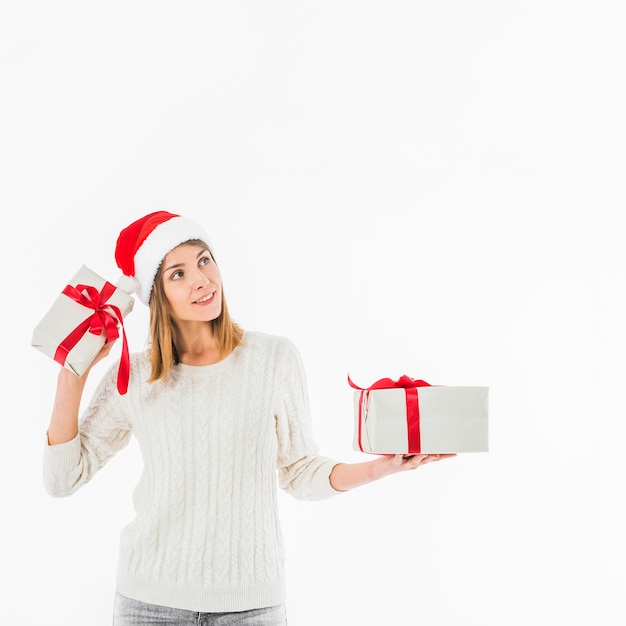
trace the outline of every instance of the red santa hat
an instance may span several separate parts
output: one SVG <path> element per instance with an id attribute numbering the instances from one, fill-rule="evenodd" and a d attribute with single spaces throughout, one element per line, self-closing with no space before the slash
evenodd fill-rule
<path id="1" fill-rule="evenodd" d="M 193 220 L 165 211 L 157 211 L 140 218 L 121 231 L 117 240 L 115 254 L 116 261 L 123 274 L 117 282 L 117 287 L 130 294 L 135 293 L 141 302 L 148 305 L 155 277 L 159 267 L 165 256 L 180 244 L 193 239 L 200 239 L 208 245 L 208 238 L 202 227 Z"/>

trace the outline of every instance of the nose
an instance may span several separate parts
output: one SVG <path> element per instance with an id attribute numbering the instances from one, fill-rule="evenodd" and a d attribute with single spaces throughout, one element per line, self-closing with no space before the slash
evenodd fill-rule
<path id="1" fill-rule="evenodd" d="M 193 288 L 200 289 L 208 285 L 210 282 L 209 278 L 200 270 L 196 270 L 193 276 L 192 275 L 192 280 Z"/>

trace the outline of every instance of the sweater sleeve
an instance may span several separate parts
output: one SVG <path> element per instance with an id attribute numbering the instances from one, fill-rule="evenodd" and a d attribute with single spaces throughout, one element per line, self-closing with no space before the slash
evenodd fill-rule
<path id="1" fill-rule="evenodd" d="M 307 387 L 304 370 L 299 352 L 291 342 L 285 341 L 284 351 L 279 351 L 279 360 L 277 388 L 278 399 L 276 415 L 278 446 L 277 464 L 280 487 L 295 498 L 305 500 L 318 500 L 330 497 L 338 493 L 330 484 L 330 473 L 337 462 L 332 459 L 318 454 L 318 449 L 312 433 Z"/>
<path id="2" fill-rule="evenodd" d="M 117 367 L 112 367 L 103 378 L 96 390 L 92 399 L 79 423 L 79 434 L 72 440 L 62 444 L 50 445 L 45 441 L 43 470 L 44 476 L 44 486 L 49 495 L 57 497 L 68 496 L 85 484 L 102 468 L 111 457 L 128 444 L 132 433 L 131 424 L 124 411 L 120 396 L 116 388 Z"/>

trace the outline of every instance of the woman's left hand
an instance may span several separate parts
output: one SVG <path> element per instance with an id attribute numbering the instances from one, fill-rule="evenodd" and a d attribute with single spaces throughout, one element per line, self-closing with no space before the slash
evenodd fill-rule
<path id="1" fill-rule="evenodd" d="M 388 473 L 394 473 L 404 471 L 412 470 L 429 463 L 443 460 L 443 459 L 455 457 L 457 454 L 423 454 L 407 455 L 397 454 L 383 457 L 377 460 L 383 465 L 387 465 Z"/>
<path id="2" fill-rule="evenodd" d="M 398 454 L 380 456 L 374 460 L 356 464 L 339 463 L 333 468 L 330 478 L 331 485 L 338 491 L 346 491 L 392 474 L 415 469 L 426 464 L 457 456 L 454 454 L 425 454 L 407 455 Z"/>

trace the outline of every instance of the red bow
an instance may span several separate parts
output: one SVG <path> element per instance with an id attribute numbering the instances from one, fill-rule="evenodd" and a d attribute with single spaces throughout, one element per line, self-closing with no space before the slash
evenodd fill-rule
<path id="1" fill-rule="evenodd" d="M 63 366 L 69 353 L 87 331 L 99 337 L 104 331 L 107 343 L 119 337 L 118 322 L 122 326 L 123 340 L 122 354 L 118 371 L 117 386 L 120 395 L 127 393 L 130 369 L 130 360 L 127 340 L 123 324 L 123 317 L 119 308 L 111 303 L 107 304 L 107 300 L 112 296 L 116 289 L 111 283 L 106 281 L 100 293 L 94 286 L 79 284 L 74 287 L 67 284 L 62 293 L 86 308 L 93 309 L 94 313 L 86 319 L 67 336 L 58 347 L 55 353 L 54 360 Z"/>
<path id="2" fill-rule="evenodd" d="M 348 383 L 354 388 L 358 390 L 367 391 L 376 389 L 391 388 L 408 388 L 426 386 L 431 386 L 430 384 L 422 380 L 417 380 L 403 374 L 397 381 L 395 381 L 389 378 L 384 378 L 377 381 L 367 388 L 363 388 L 358 386 L 352 381 L 348 374 Z"/>
<path id="3" fill-rule="evenodd" d="M 348 374 L 348 381 L 351 387 L 361 391 L 359 402 L 358 431 L 358 438 L 359 448 L 363 451 L 361 440 L 361 432 L 363 397 L 367 397 L 372 390 L 392 388 L 404 388 L 406 399 L 407 430 L 408 446 L 407 454 L 419 454 L 421 449 L 420 418 L 419 405 L 417 387 L 431 386 L 430 384 L 422 380 L 417 380 L 405 375 L 402 376 L 396 381 L 389 378 L 380 379 L 367 388 L 358 387 L 350 378 Z"/>

